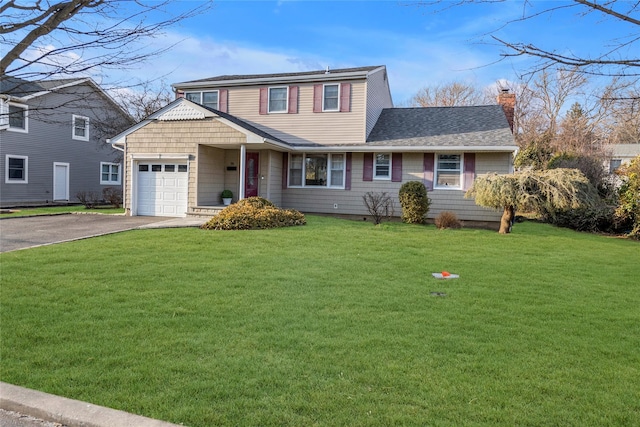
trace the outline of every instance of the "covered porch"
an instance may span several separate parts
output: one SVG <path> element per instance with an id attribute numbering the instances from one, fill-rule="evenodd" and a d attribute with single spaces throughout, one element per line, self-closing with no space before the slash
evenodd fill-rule
<path id="1" fill-rule="evenodd" d="M 187 216 L 214 216 L 225 208 L 221 195 L 224 190 L 233 192 L 232 203 L 250 197 L 259 196 L 268 199 L 277 205 L 281 205 L 282 191 L 282 175 L 283 153 L 272 149 L 264 144 L 239 144 L 239 146 L 199 144 L 195 161 L 195 204 L 188 205 Z"/>

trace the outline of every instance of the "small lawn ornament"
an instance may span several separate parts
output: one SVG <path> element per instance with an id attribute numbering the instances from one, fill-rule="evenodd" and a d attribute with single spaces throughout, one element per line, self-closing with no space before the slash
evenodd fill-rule
<path id="1" fill-rule="evenodd" d="M 441 271 L 443 272 L 433 273 L 432 272 L 432 276 L 437 279 L 452 279 L 459 278 L 459 275 L 450 273 L 451 272 L 445 271 Z"/>

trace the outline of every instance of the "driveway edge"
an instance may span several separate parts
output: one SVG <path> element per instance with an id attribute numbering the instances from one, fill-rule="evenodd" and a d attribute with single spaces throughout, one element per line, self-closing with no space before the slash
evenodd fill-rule
<path id="1" fill-rule="evenodd" d="M 176 427 L 180 425 L 137 415 L 80 401 L 66 398 L 6 383 L 0 381 L 0 408 L 32 416 L 47 421 L 60 423 L 72 427 Z"/>

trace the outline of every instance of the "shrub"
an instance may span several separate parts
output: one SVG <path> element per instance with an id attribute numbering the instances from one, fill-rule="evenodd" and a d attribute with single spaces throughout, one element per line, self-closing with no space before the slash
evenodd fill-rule
<path id="1" fill-rule="evenodd" d="M 577 169 L 583 173 L 593 186 L 597 189 L 600 196 L 604 198 L 608 197 L 612 191 L 613 185 L 608 172 L 603 165 L 602 156 L 566 153 L 561 153 L 551 158 L 547 165 L 549 169 L 565 168 L 572 169 Z"/>
<path id="2" fill-rule="evenodd" d="M 229 198 L 229 199 L 233 198 L 233 194 L 231 190 L 226 189 L 222 191 L 221 195 L 221 199 Z"/>
<path id="3" fill-rule="evenodd" d="M 618 206 L 615 212 L 617 222 L 624 225 L 628 230 L 628 236 L 636 239 L 640 239 L 640 156 L 636 156 L 629 164 L 618 169 L 616 173 L 623 182 L 618 191 Z"/>
<path id="4" fill-rule="evenodd" d="M 104 201 L 109 204 L 116 208 L 120 208 L 123 200 L 122 195 L 122 190 L 118 188 L 110 187 L 105 187 L 102 192 Z"/>
<path id="5" fill-rule="evenodd" d="M 435 219 L 435 223 L 436 227 L 440 229 L 451 228 L 457 229 L 462 227 L 462 224 L 455 213 L 447 211 L 443 211 Z"/>
<path id="6" fill-rule="evenodd" d="M 86 207 L 84 208 L 90 209 L 96 206 L 100 201 L 98 193 L 91 191 L 80 191 L 76 194 L 76 198 Z"/>
<path id="7" fill-rule="evenodd" d="M 402 209 L 402 221 L 406 223 L 422 224 L 426 224 L 426 218 L 431 202 L 427 195 L 427 190 L 423 183 L 419 181 L 410 181 L 403 184 L 399 191 L 399 199 Z"/>
<path id="8" fill-rule="evenodd" d="M 547 210 L 541 216 L 542 220 L 553 225 L 573 229 L 578 231 L 593 232 L 608 232 L 614 230 L 614 213 L 611 207 L 602 204 L 597 206 L 591 206 L 562 210 Z"/>
<path id="9" fill-rule="evenodd" d="M 368 192 L 363 197 L 363 201 L 369 212 L 373 218 L 375 225 L 380 224 L 383 218 L 390 218 L 394 212 L 394 208 L 393 199 L 385 192 L 378 193 Z"/>
<path id="10" fill-rule="evenodd" d="M 295 210 L 285 210 L 278 208 L 271 202 L 266 199 L 258 197 L 251 197 L 240 201 L 227 207 L 200 228 L 207 229 L 226 230 L 264 229 L 291 226 L 302 225 L 306 225 L 306 220 L 303 214 Z"/>

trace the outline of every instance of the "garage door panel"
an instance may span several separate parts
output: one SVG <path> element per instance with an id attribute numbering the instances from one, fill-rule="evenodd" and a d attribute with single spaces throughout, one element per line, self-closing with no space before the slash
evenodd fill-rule
<path id="1" fill-rule="evenodd" d="M 175 163 L 155 163 L 140 163 L 138 170 L 137 214 L 153 216 L 185 216 L 187 208 L 188 180 L 187 165 Z"/>

